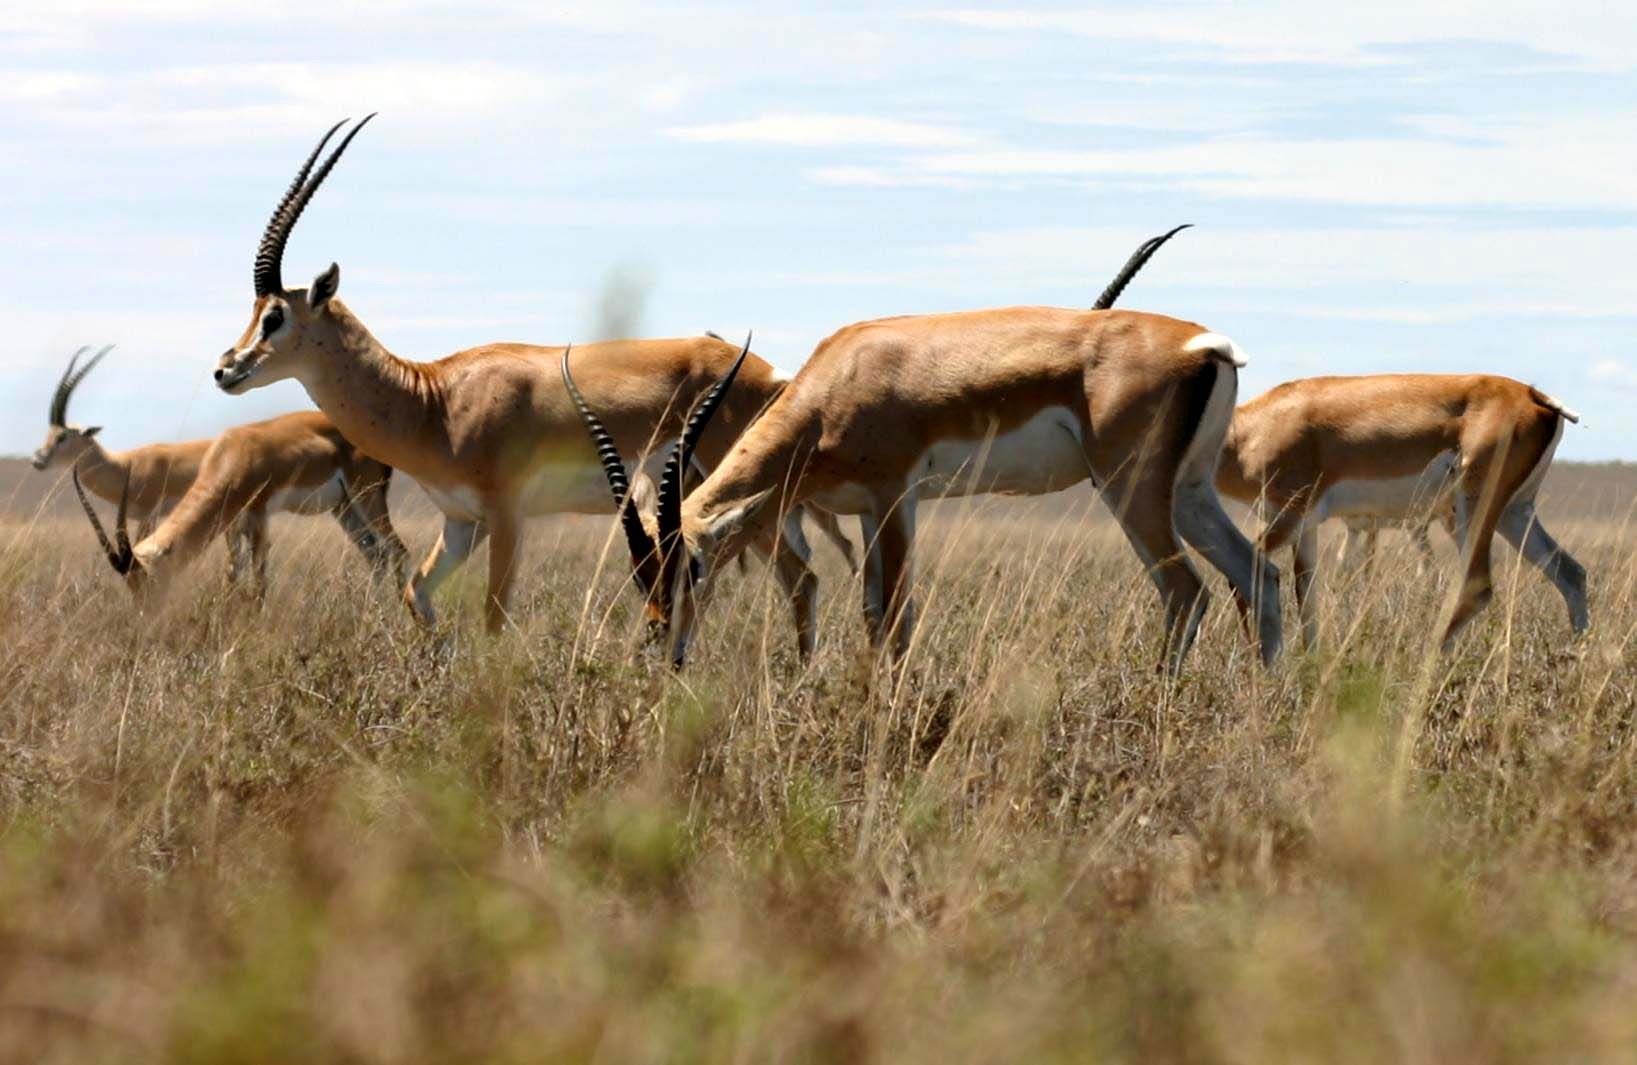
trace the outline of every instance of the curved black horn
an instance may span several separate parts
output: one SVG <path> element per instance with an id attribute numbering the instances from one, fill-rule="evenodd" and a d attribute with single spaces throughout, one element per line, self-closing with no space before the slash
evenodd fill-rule
<path id="1" fill-rule="evenodd" d="M 72 387 L 70 382 L 73 378 L 78 359 L 91 349 L 87 344 L 74 353 L 64 371 L 54 391 L 49 410 L 49 424 L 53 426 L 65 426 L 67 400 Z"/>
<path id="2" fill-rule="evenodd" d="M 285 215 L 301 191 L 311 170 L 323 148 L 347 120 L 343 119 L 330 128 L 308 156 L 272 213 L 255 256 L 254 267 L 255 296 L 259 297 L 272 294 L 282 290 L 281 266 L 284 247 L 291 227 L 285 223 Z"/>
<path id="3" fill-rule="evenodd" d="M 57 424 L 62 425 L 66 424 L 67 404 L 73 392 L 94 367 L 113 349 L 114 345 L 105 346 L 77 369 L 70 376 L 66 377 L 62 391 L 61 408 Z"/>
<path id="4" fill-rule="evenodd" d="M 122 575 L 129 573 L 136 564 L 126 530 L 126 521 L 129 487 L 129 479 L 123 488 L 116 519 L 116 535 L 118 547 L 111 543 L 86 494 L 76 468 L 72 471 L 73 484 L 80 503 L 93 528 L 94 532 L 112 567 Z"/>
<path id="5" fill-rule="evenodd" d="M 630 487 L 623 461 L 610 433 L 592 411 L 572 378 L 568 362 L 572 344 L 564 350 L 560 364 L 561 375 L 569 395 L 593 442 L 611 490 L 632 558 L 635 578 L 645 592 L 649 591 L 650 577 L 647 567 L 656 556 L 656 546 L 642 523 L 636 508 L 630 501 Z"/>
<path id="6" fill-rule="evenodd" d="M 1149 239 L 1139 246 L 1092 306 L 1096 310 L 1110 309 L 1131 281 L 1161 246 L 1185 228 L 1191 228 L 1193 224 L 1182 224 L 1161 235 Z"/>
<path id="7" fill-rule="evenodd" d="M 290 235 L 308 203 L 332 170 L 355 136 L 376 116 L 372 113 L 356 124 L 348 133 L 309 180 L 308 176 L 318 156 L 333 135 L 347 120 L 338 123 L 328 131 L 307 159 L 270 220 L 256 255 L 254 272 L 255 292 L 258 297 L 269 295 L 283 290 L 281 267 L 284 250 Z"/>
<path id="8" fill-rule="evenodd" d="M 665 567 L 664 586 L 669 588 L 678 553 L 674 549 L 680 532 L 683 472 L 691 461 L 694 449 L 749 353 L 752 335 L 747 333 L 746 341 L 732 365 L 704 396 L 687 419 L 680 438 L 673 447 L 664 467 L 657 497 L 657 519 L 660 535 L 660 545 Z"/>

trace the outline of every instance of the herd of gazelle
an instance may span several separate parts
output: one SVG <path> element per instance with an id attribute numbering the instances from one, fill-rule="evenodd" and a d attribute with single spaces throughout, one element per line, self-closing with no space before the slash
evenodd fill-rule
<path id="1" fill-rule="evenodd" d="M 1142 245 L 1091 310 L 1025 307 L 877 319 L 846 326 L 822 341 L 794 379 L 714 336 L 664 340 L 622 340 L 565 348 L 502 343 L 468 349 L 434 362 L 409 362 L 391 353 L 338 298 L 340 269 L 333 263 L 303 289 L 284 286 L 281 260 L 293 226 L 368 117 L 318 163 L 340 122 L 313 149 L 273 212 L 256 255 L 250 325 L 217 362 L 216 384 L 232 395 L 295 377 L 320 409 L 230 430 L 215 440 L 105 453 L 89 430 L 66 424 L 67 398 L 104 352 L 66 371 L 51 404 L 51 430 L 34 464 L 71 463 L 82 503 L 113 566 L 140 593 L 225 532 L 236 574 L 248 553 L 260 582 L 269 511 L 332 512 L 375 565 L 401 574 L 403 551 L 387 517 L 385 487 L 393 467 L 416 479 L 445 516 L 439 541 L 408 580 L 403 599 L 419 620 L 433 622 L 432 594 L 485 539 L 489 544 L 487 627 L 506 623 L 524 519 L 550 513 L 618 513 L 650 634 L 681 667 L 718 571 L 748 548 L 767 558 L 791 604 L 801 656 L 813 651 L 816 585 L 801 524 L 804 514 L 845 548 L 835 515 L 858 515 L 864 544 L 863 613 L 872 648 L 900 659 L 914 636 L 911 562 L 920 500 L 983 493 L 1038 495 L 1090 480 L 1102 495 L 1162 597 L 1165 621 L 1163 664 L 1177 670 L 1196 634 L 1208 599 L 1184 542 L 1225 576 L 1266 663 L 1282 648 L 1279 575 L 1268 556 L 1290 542 L 1305 638 L 1314 639 L 1313 589 L 1319 523 L 1337 516 L 1362 529 L 1442 520 L 1458 545 L 1464 572 L 1442 635 L 1445 648 L 1491 597 L 1490 543 L 1498 531 L 1560 589 L 1576 633 L 1588 627 L 1584 570 L 1542 527 L 1533 504 L 1570 410 L 1534 388 L 1493 374 L 1324 377 L 1289 382 L 1235 409 L 1238 371 L 1246 361 L 1232 340 L 1183 319 L 1109 308 L 1128 282 L 1175 230 Z M 1221 495 L 1255 506 L 1263 525 L 1253 543 L 1222 508 Z M 104 533 L 81 484 L 118 505 L 114 543 Z M 133 547 L 125 527 L 134 510 L 145 531 Z"/>

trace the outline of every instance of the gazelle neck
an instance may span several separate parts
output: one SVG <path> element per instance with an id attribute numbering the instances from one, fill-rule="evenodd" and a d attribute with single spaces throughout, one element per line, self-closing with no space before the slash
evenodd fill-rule
<path id="1" fill-rule="evenodd" d="M 790 404 L 788 391 L 775 400 L 731 448 L 727 456 L 683 502 L 683 529 L 752 499 L 772 488 L 774 492 L 772 504 L 761 508 L 730 543 L 721 544 L 724 562 L 778 520 L 780 510 L 796 506 L 815 489 L 803 467 L 817 438 L 817 427 L 813 420 Z"/>
<path id="2" fill-rule="evenodd" d="M 84 448 L 74 461 L 74 469 L 87 489 L 107 501 L 117 503 L 124 491 L 129 473 L 129 463 L 122 454 L 108 452 L 97 439 L 92 438 L 85 441 Z"/>
<path id="3" fill-rule="evenodd" d="M 396 357 L 336 298 L 327 309 L 333 323 L 331 337 L 319 342 L 310 368 L 299 377 L 309 396 L 350 442 L 385 463 L 412 471 L 423 427 L 435 420 L 440 400 L 435 382 L 425 366 Z"/>

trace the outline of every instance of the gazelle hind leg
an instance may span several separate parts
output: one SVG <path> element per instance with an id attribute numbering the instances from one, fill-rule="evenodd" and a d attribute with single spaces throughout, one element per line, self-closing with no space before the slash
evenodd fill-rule
<path id="1" fill-rule="evenodd" d="M 1226 514 L 1213 485 L 1196 481 L 1184 481 L 1178 485 L 1175 518 L 1177 532 L 1228 580 L 1243 616 L 1254 611 L 1257 621 L 1257 638 L 1263 663 L 1270 666 L 1282 650 L 1282 619 L 1279 595 L 1279 570 L 1270 560 L 1270 549 L 1260 553 Z"/>
<path id="2" fill-rule="evenodd" d="M 1131 491 L 1117 481 L 1104 486 L 1104 492 L 1127 539 L 1143 563 L 1162 600 L 1165 617 L 1165 638 L 1160 665 L 1172 676 L 1178 674 L 1208 607 L 1208 592 L 1178 540 L 1173 525 L 1170 486 L 1167 479 L 1145 491 Z M 1125 500 L 1116 510 L 1114 499 Z"/>
<path id="3" fill-rule="evenodd" d="M 406 586 L 403 596 L 406 606 L 418 620 L 429 626 L 436 622 L 436 614 L 431 601 L 435 592 L 467 559 L 487 534 L 487 527 L 476 522 L 446 518 L 444 528 L 436 544 Z"/>
<path id="4" fill-rule="evenodd" d="M 1488 447 L 1462 448 L 1470 457 L 1461 472 L 1461 481 L 1456 500 L 1457 527 L 1460 531 L 1464 573 L 1440 646 L 1448 654 L 1459 632 L 1488 604 L 1494 592 L 1491 565 L 1492 541 L 1504 512 L 1533 469 L 1548 442 L 1533 442 L 1521 434 L 1503 437 Z"/>
<path id="5" fill-rule="evenodd" d="M 1498 527 L 1499 531 L 1526 559 L 1557 587 L 1567 607 L 1572 629 L 1576 634 L 1585 632 L 1589 627 L 1585 568 L 1556 542 L 1540 522 L 1532 500 L 1516 500 L 1502 512 Z"/>

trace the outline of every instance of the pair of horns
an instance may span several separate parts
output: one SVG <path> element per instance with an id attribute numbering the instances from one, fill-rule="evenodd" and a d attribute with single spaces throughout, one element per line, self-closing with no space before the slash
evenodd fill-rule
<path id="1" fill-rule="evenodd" d="M 106 345 L 82 365 L 76 366 L 80 357 L 90 350 L 90 346 L 83 346 L 71 358 L 54 392 L 49 411 L 49 424 L 58 427 L 66 427 L 67 405 L 74 390 L 84 378 L 112 349 L 114 345 Z"/>
<path id="2" fill-rule="evenodd" d="M 256 254 L 254 265 L 254 285 L 256 297 L 261 297 L 282 292 L 284 288 L 281 273 L 283 255 L 291 232 L 313 195 L 322 184 L 356 135 L 376 116 L 373 112 L 353 127 L 314 174 L 313 167 L 323 149 L 334 135 L 348 120 L 344 119 L 332 126 L 309 155 L 276 207 L 267 226 Z"/>
<path id="3" fill-rule="evenodd" d="M 748 334 L 745 342 L 731 366 L 700 400 L 687 419 L 680 436 L 666 460 L 657 493 L 656 514 L 659 542 L 650 537 L 630 500 L 630 488 L 623 460 L 610 433 L 590 408 L 574 382 L 569 366 L 571 347 L 565 350 L 559 364 L 564 384 L 596 448 L 618 510 L 632 558 L 635 579 L 646 594 L 653 595 L 657 591 L 666 607 L 680 560 L 681 510 L 684 474 L 691 462 L 694 450 L 749 353 L 752 335 Z"/>
<path id="4" fill-rule="evenodd" d="M 1183 229 L 1191 228 L 1193 224 L 1182 224 L 1165 233 L 1145 241 L 1132 255 L 1092 306 L 1093 310 L 1105 310 L 1111 308 L 1127 286 L 1158 249 Z"/>
<path id="5" fill-rule="evenodd" d="M 122 490 L 116 513 L 115 541 L 111 543 L 83 487 L 76 467 L 72 473 L 73 484 L 80 503 L 112 567 L 122 576 L 141 568 L 134 555 L 127 529 L 128 498 L 130 486 L 128 474 Z"/>

